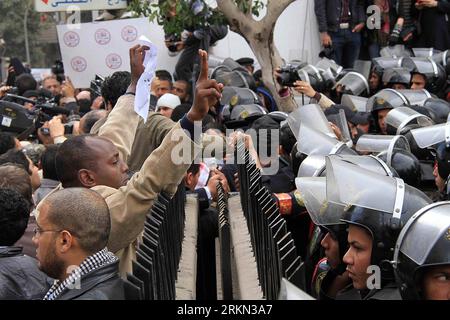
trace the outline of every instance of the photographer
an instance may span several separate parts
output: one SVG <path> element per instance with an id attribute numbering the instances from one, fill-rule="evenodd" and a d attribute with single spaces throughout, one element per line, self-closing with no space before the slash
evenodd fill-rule
<path id="1" fill-rule="evenodd" d="M 15 79 L 15 83 L 14 81 L 13 86 L 8 85 L 0 87 L 0 99 L 4 99 L 6 101 L 10 101 L 15 102 L 14 99 L 8 98 L 10 97 L 5 97 L 8 93 L 12 94 L 16 94 L 20 96 L 21 96 L 27 91 L 32 90 L 36 90 L 37 86 L 37 82 L 36 81 L 31 74 L 24 73 L 19 76 Z"/>
<path id="2" fill-rule="evenodd" d="M 80 121 L 73 118 L 73 116 L 65 117 L 63 115 L 59 115 L 53 117 L 50 121 L 46 121 L 38 131 L 38 136 L 42 143 L 45 145 L 57 144 L 62 143 L 67 139 L 66 135 L 79 135 L 79 125 Z"/>
<path id="3" fill-rule="evenodd" d="M 58 100 L 62 93 L 61 83 L 57 80 L 56 76 L 53 75 L 49 75 L 42 80 L 42 88 L 51 92 L 52 96 L 58 99 Z"/>
<path id="4" fill-rule="evenodd" d="M 175 54 L 182 51 L 181 55 L 175 67 L 175 78 L 178 80 L 192 81 L 193 77 L 193 70 L 194 64 L 198 64 L 199 60 L 197 54 L 199 49 L 208 51 L 210 46 L 222 39 L 227 35 L 228 29 L 226 25 L 212 25 L 208 27 L 202 27 L 198 25 L 187 25 L 181 34 L 175 34 L 167 32 L 165 27 L 165 42 L 166 46 L 170 52 Z M 190 13 L 183 12 L 183 14 L 193 18 L 192 15 L 196 15 L 201 19 L 201 15 L 206 15 L 205 8 L 197 8 L 195 1 L 192 5 L 188 0 L 185 4 L 189 6 Z M 176 3 L 170 5 L 167 15 L 166 20 L 169 21 L 176 18 L 175 17 L 181 13 L 176 11 Z M 166 1 L 160 0 L 160 4 L 162 4 Z M 210 8 L 206 8 L 206 11 L 211 10 Z"/>
<path id="5" fill-rule="evenodd" d="M 315 103 L 319 104 L 322 109 L 326 109 L 335 104 L 335 103 L 323 94 L 314 90 L 310 83 L 300 80 L 298 74 L 290 72 L 281 68 L 277 68 L 274 72 L 275 77 L 280 85 L 282 85 L 282 89 L 278 92 L 280 96 L 286 96 L 292 87 L 296 92 L 305 95 L 311 99 L 315 100 Z M 283 81 L 283 72 L 285 80 L 287 77 L 287 80 Z M 312 104 L 314 101 L 311 101 Z"/>

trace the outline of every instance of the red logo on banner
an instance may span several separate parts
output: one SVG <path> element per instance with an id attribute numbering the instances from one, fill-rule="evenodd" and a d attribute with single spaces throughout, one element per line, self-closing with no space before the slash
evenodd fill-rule
<path id="1" fill-rule="evenodd" d="M 86 70 L 87 66 L 87 61 L 82 57 L 76 56 L 78 57 L 74 57 L 71 61 L 71 66 L 74 71 L 78 72 L 82 72 Z"/>
<path id="2" fill-rule="evenodd" d="M 122 39 L 128 42 L 132 42 L 137 39 L 138 33 L 138 32 L 136 28 L 128 25 L 123 28 L 121 32 Z"/>
<path id="3" fill-rule="evenodd" d="M 98 29 L 95 33 L 95 40 L 98 44 L 103 45 L 105 45 L 109 43 L 111 39 L 111 35 L 109 31 L 105 29 Z"/>
<path id="4" fill-rule="evenodd" d="M 75 32 L 71 31 L 67 32 L 66 32 L 63 37 L 64 43 L 69 47 L 76 47 L 79 43 L 80 39 L 79 35 Z"/>
<path id="5" fill-rule="evenodd" d="M 42 0 L 42 2 L 43 2 L 47 5 L 48 4 L 48 0 Z"/>
<path id="6" fill-rule="evenodd" d="M 121 67 L 122 61 L 121 57 L 117 54 L 113 53 L 114 54 L 109 54 L 106 58 L 106 64 L 109 68 L 113 69 L 117 69 Z"/>

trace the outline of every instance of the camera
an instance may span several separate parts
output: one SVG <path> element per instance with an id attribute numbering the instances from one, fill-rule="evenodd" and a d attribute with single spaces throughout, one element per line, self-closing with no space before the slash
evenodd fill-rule
<path id="1" fill-rule="evenodd" d="M 326 58 L 332 60 L 334 56 L 334 50 L 332 46 L 327 46 L 329 47 L 325 47 L 320 53 L 319 51 L 319 57 L 322 58 Z"/>
<path id="2" fill-rule="evenodd" d="M 295 82 L 301 80 L 301 78 L 298 71 L 300 70 L 300 66 L 298 65 L 289 64 L 280 68 L 279 74 L 277 78 L 277 81 L 280 85 L 289 87 L 293 87 Z"/>
<path id="3" fill-rule="evenodd" d="M 181 41 L 181 39 L 178 35 L 172 34 L 167 36 L 166 36 L 165 40 L 168 44 L 168 50 L 171 52 L 177 52 L 177 45 L 176 43 Z"/>
<path id="4" fill-rule="evenodd" d="M 102 85 L 103 87 L 104 78 L 96 74 L 95 77 L 95 79 L 90 82 L 90 89 L 94 92 L 96 96 L 100 96 L 102 95 L 101 93 Z"/>
<path id="5" fill-rule="evenodd" d="M 62 61 L 60 60 L 56 60 L 54 64 L 51 68 L 51 70 L 54 75 L 56 75 L 58 81 L 61 83 L 62 83 L 65 79 L 64 73 L 65 74 L 64 70 L 64 66 Z"/>
<path id="6" fill-rule="evenodd" d="M 7 94 L 16 101 L 28 102 L 34 104 L 34 110 L 28 110 L 22 105 L 18 103 L 0 100 L 0 130 L 13 133 L 21 137 L 19 139 L 26 139 L 30 135 L 34 136 L 37 129 L 41 128 L 45 121 L 51 120 L 53 116 L 60 114 L 70 115 L 70 111 L 66 109 L 56 106 L 52 99 L 50 99 L 44 96 L 40 96 L 37 101 L 32 100 L 19 96 Z M 65 128 L 66 133 L 72 133 L 73 121 Z"/>

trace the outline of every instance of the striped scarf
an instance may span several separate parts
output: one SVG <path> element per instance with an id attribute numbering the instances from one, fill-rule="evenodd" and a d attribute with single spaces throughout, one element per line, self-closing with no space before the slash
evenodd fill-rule
<path id="1" fill-rule="evenodd" d="M 67 278 L 62 282 L 58 280 L 55 282 L 46 294 L 43 300 L 55 300 L 63 291 L 67 289 L 69 290 L 74 288 L 76 283 L 80 283 L 81 277 L 86 275 L 91 272 L 103 266 L 116 262 L 118 259 L 113 253 L 109 252 L 107 248 L 105 248 L 86 258 L 79 266 L 75 268 Z"/>

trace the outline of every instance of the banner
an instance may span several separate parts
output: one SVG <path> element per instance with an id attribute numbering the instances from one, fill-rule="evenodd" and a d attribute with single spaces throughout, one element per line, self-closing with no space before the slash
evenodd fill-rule
<path id="1" fill-rule="evenodd" d="M 35 0 L 35 7 L 36 11 L 41 12 L 51 12 L 72 10 L 72 12 L 75 8 L 79 10 L 85 10 L 118 9 L 123 9 L 127 7 L 127 0 Z"/>
<path id="2" fill-rule="evenodd" d="M 156 24 L 150 23 L 147 18 L 141 18 L 137 19 L 127 19 L 102 22 L 80 24 L 78 29 L 74 29 L 72 25 L 57 25 L 59 43 L 64 66 L 65 74 L 70 77 L 73 83 L 76 88 L 88 88 L 90 85 L 90 81 L 94 79 L 96 74 L 103 77 L 108 76 L 117 71 L 130 71 L 129 50 L 132 46 L 136 45 L 140 36 L 144 35 L 154 43 L 158 49 L 158 56 L 157 69 L 165 69 L 172 73 L 178 57 L 169 57 L 164 41 L 164 34 L 161 27 Z"/>

